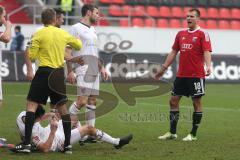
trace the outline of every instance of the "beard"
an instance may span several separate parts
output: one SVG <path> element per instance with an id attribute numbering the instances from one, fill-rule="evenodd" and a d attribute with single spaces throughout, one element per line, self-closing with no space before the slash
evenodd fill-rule
<path id="1" fill-rule="evenodd" d="M 97 21 L 95 20 L 97 19 L 91 18 L 90 17 L 90 21 L 92 24 L 96 24 Z"/>

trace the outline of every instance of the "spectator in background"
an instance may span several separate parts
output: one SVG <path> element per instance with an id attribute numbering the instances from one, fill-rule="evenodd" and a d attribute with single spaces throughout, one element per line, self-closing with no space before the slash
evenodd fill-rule
<path id="1" fill-rule="evenodd" d="M 8 43 L 11 39 L 11 30 L 12 26 L 11 22 L 6 20 L 5 18 L 6 16 L 6 12 L 4 8 L 4 6 L 3 8 L 0 4 L 0 26 L 4 25 L 5 29 L 5 31 L 1 32 L 0 30 L 0 42 Z M 1 75 L 0 78 L 0 102 L 1 102 L 3 97 L 2 96 L 2 90 Z M 1 51 L 1 45 L 0 48 L 0 71 L 1 69 L 1 64 L 2 60 Z"/>
<path id="2" fill-rule="evenodd" d="M 66 17 L 65 24 L 71 24 L 72 20 L 72 19 L 67 16 L 73 16 L 74 14 L 74 10 L 73 6 L 75 5 L 75 1 L 73 0 L 57 0 L 57 4 L 56 5 L 60 6 L 60 7 L 65 13 Z"/>
<path id="3" fill-rule="evenodd" d="M 24 37 L 21 32 L 21 27 L 19 26 L 15 26 L 15 36 L 12 41 L 11 43 L 10 50 L 13 51 L 23 51 L 23 47 Z"/>

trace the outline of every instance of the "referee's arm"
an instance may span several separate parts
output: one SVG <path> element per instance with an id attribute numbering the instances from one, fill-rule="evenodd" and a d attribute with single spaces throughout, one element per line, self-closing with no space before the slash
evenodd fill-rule
<path id="1" fill-rule="evenodd" d="M 70 45 L 73 49 L 78 50 L 80 50 L 82 47 L 82 42 L 78 39 L 77 39 L 69 34 L 69 36 L 67 40 L 67 45 Z"/>

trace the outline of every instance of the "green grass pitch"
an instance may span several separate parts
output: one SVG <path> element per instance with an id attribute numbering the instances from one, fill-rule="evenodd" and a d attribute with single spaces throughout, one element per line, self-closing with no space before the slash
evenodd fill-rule
<path id="1" fill-rule="evenodd" d="M 191 112 L 193 111 L 191 99 L 183 98 L 181 102 L 181 107 L 180 114 L 182 115 L 178 125 L 178 139 L 174 141 L 161 141 L 156 138 L 160 135 L 169 130 L 168 111 L 169 113 L 168 101 L 170 96 L 170 92 L 161 96 L 146 98 L 138 98 L 135 106 L 128 106 L 123 100 L 119 98 L 119 105 L 115 109 L 96 120 L 96 127 L 103 130 L 111 135 L 115 137 L 123 136 L 131 133 L 135 136 L 131 143 L 120 150 L 115 150 L 111 145 L 103 143 L 91 144 L 86 144 L 85 146 L 73 145 L 73 155 L 66 155 L 59 153 L 51 153 L 47 154 L 37 153 L 33 153 L 29 155 L 13 154 L 6 149 L 0 148 L 0 160 L 30 160 L 47 159 L 76 160 L 80 159 L 85 160 L 101 160 L 105 159 L 118 160 L 122 159 L 149 160 L 230 160 L 237 160 L 240 156 L 239 150 L 240 146 L 240 84 L 207 84 L 206 89 L 207 94 L 203 98 L 204 113 L 198 134 L 198 141 L 194 142 L 182 142 L 181 139 L 188 134 L 191 128 Z M 4 99 L 3 104 L 0 109 L 0 136 L 8 139 L 9 143 L 18 143 L 20 140 L 16 128 L 16 117 L 20 111 L 25 110 L 26 96 L 29 87 L 29 83 L 4 83 L 3 87 L 4 95 Z M 115 95 L 117 95 L 111 84 L 102 84 L 101 88 Z"/>

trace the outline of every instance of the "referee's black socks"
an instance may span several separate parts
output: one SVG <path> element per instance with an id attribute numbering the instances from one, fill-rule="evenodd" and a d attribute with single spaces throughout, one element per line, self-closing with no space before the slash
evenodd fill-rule
<path id="1" fill-rule="evenodd" d="M 32 133 L 32 129 L 34 124 L 35 118 L 35 114 L 36 113 L 32 112 L 27 111 L 26 113 L 25 122 L 25 139 L 24 144 L 26 145 L 30 144 L 31 140 Z"/>
<path id="2" fill-rule="evenodd" d="M 179 116 L 179 111 L 170 111 L 170 131 L 172 134 L 176 134 L 177 122 L 178 124 Z"/>
<path id="3" fill-rule="evenodd" d="M 63 127 L 65 136 L 65 140 L 64 145 L 65 147 L 69 145 L 70 145 L 71 131 L 71 121 L 70 114 L 65 114 L 67 115 L 63 115 L 61 116 L 62 120 Z"/>
<path id="4" fill-rule="evenodd" d="M 193 112 L 192 119 L 192 129 L 191 134 L 194 136 L 196 136 L 197 130 L 200 124 L 202 118 L 202 114 L 204 113 L 200 112 Z"/>

